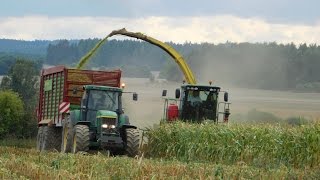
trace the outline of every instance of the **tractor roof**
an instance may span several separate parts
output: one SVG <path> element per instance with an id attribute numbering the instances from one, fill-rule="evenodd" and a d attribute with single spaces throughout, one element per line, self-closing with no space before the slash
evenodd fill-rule
<path id="1" fill-rule="evenodd" d="M 91 85 L 90 85 L 86 85 L 83 87 L 87 90 L 94 90 L 109 91 L 115 91 L 122 92 L 122 89 L 120 88 L 108 86 Z"/>

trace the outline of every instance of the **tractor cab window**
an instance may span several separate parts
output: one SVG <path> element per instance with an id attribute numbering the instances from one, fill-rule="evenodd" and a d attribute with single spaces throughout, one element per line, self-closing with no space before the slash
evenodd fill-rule
<path id="1" fill-rule="evenodd" d="M 89 109 L 98 110 L 105 110 L 116 111 L 118 108 L 118 104 L 119 92 L 111 91 L 92 90 L 90 90 L 88 102 L 88 107 Z"/>

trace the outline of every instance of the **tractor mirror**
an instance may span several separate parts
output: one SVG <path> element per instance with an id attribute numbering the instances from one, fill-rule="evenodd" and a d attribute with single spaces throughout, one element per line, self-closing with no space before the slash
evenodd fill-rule
<path id="1" fill-rule="evenodd" d="M 136 101 L 138 100 L 138 94 L 137 93 L 133 93 L 133 100 Z"/>
<path id="2" fill-rule="evenodd" d="M 176 99 L 179 99 L 180 97 L 180 89 L 176 89 L 175 91 L 175 95 Z"/>
<path id="3" fill-rule="evenodd" d="M 225 92 L 224 95 L 224 101 L 227 102 L 228 102 L 228 92 Z"/>
<path id="4" fill-rule="evenodd" d="M 165 97 L 167 94 L 167 90 L 163 90 L 162 92 L 162 96 Z"/>

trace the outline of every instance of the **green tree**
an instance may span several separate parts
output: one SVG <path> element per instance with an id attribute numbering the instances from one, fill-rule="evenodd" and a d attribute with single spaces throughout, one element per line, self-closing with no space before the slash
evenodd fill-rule
<path id="1" fill-rule="evenodd" d="M 3 80 L 0 85 L 0 88 L 6 90 L 11 90 L 19 94 L 23 102 L 25 111 L 23 115 L 23 122 L 22 120 L 18 127 L 23 127 L 17 132 L 17 136 L 23 137 L 27 137 L 34 136 L 36 132 L 37 123 L 35 115 L 35 110 L 37 102 L 38 94 L 38 85 L 39 73 L 37 69 L 37 65 L 35 62 L 26 60 L 19 59 L 10 69 L 8 74 Z"/>
<path id="2" fill-rule="evenodd" d="M 38 84 L 38 78 L 39 73 L 34 62 L 26 60 L 20 59 L 16 61 L 16 62 L 10 69 L 8 74 L 4 79 L 0 86 L 3 89 L 10 89 L 18 93 L 21 97 L 26 107 L 26 109 L 30 110 L 29 108 L 34 109 L 31 107 L 34 107 L 36 103 Z"/>
<path id="3" fill-rule="evenodd" d="M 21 131 L 24 127 L 20 125 L 23 117 L 24 113 L 23 103 L 18 94 L 9 90 L 10 91 L 0 91 L 0 138 L 2 138 L 8 135 L 9 134 L 14 134 L 17 132 L 21 132 Z"/>

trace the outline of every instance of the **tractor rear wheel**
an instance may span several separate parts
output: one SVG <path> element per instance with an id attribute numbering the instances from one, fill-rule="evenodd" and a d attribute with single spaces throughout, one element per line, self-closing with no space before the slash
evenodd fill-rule
<path id="1" fill-rule="evenodd" d="M 73 130 L 73 138 L 72 149 L 72 153 L 83 152 L 88 152 L 89 150 L 90 141 L 89 128 L 87 125 L 76 125 Z"/>
<path id="2" fill-rule="evenodd" d="M 36 145 L 37 151 L 41 151 L 43 142 L 43 126 L 39 126 L 41 127 L 38 127 L 37 142 L 37 147 Z"/>
<path id="3" fill-rule="evenodd" d="M 60 151 L 60 144 L 61 146 L 60 140 L 61 140 L 60 136 L 61 132 L 59 131 L 62 129 L 50 126 L 43 126 L 42 142 L 41 151 L 53 150 Z"/>
<path id="4" fill-rule="evenodd" d="M 126 130 L 126 154 L 130 157 L 134 157 L 139 154 L 139 131 L 137 129 L 129 128 L 127 129 Z"/>
<path id="5" fill-rule="evenodd" d="M 72 149 L 73 129 L 71 121 L 68 117 L 63 124 L 61 139 L 62 139 L 61 144 L 61 152 L 66 153 L 72 152 L 71 151 Z"/>

